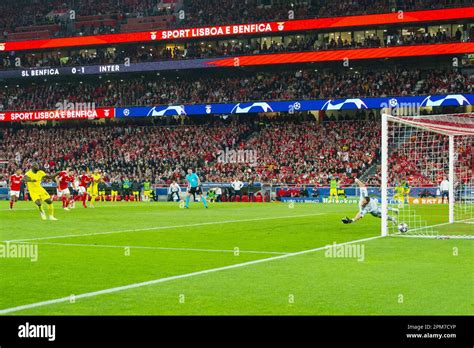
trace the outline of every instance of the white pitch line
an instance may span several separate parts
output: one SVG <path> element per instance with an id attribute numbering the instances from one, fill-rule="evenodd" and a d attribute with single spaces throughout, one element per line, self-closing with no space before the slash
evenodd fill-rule
<path id="1" fill-rule="evenodd" d="M 261 263 L 278 260 L 319 251 L 334 247 L 364 242 L 381 238 L 384 236 L 377 236 L 346 242 L 334 245 L 334 244 L 287 254 L 283 255 L 240 263 L 191 273 L 173 276 L 137 283 L 86 293 L 74 296 L 75 300 L 93 297 L 106 294 L 114 293 L 127 290 L 171 281 L 179 279 L 183 279 L 206 274 L 249 266 Z M 6 314 L 23 310 L 61 303 L 70 302 L 71 296 L 65 297 L 44 301 L 7 308 L 0 310 L 0 315 Z"/>
<path id="2" fill-rule="evenodd" d="M 188 224 L 165 226 L 160 226 L 138 229 L 123 230 L 104 232 L 98 232 L 82 234 L 76 234 L 57 236 L 43 237 L 23 239 L 11 240 L 5 240 L 1 242 L 18 242 L 29 241 L 46 240 L 67 238 L 78 237 L 91 236 L 124 233 L 149 231 L 180 228 L 195 227 L 211 225 L 224 224 L 246 222 L 269 220 L 282 219 L 297 218 L 315 216 L 325 215 L 325 213 L 316 213 L 318 214 L 313 214 L 297 215 L 260 218 L 237 220 L 231 220 L 217 221 L 207 222 L 192 224 Z"/>
<path id="3" fill-rule="evenodd" d="M 460 223 L 470 223 L 469 221 L 473 219 L 466 219 L 464 220 L 454 221 L 454 223 L 447 222 L 443 223 L 436 224 L 432 225 L 427 225 L 422 227 L 418 227 L 413 229 L 410 229 L 409 232 L 412 232 L 420 230 L 427 230 L 431 228 L 449 225 Z M 397 234 L 400 233 L 399 231 Z"/>
<path id="4" fill-rule="evenodd" d="M 153 205 L 151 204 L 143 205 L 143 202 L 141 203 L 126 205 L 109 205 L 105 206 L 103 205 L 99 205 L 92 207 L 88 206 L 87 209 L 103 209 L 110 208 L 108 209 L 115 208 L 138 208 L 149 207 Z M 30 208 L 18 208 L 10 209 L 8 208 L 0 209 L 0 212 L 4 212 L 8 211 L 12 212 L 19 211 L 38 211 L 38 208 L 32 207 Z M 78 210 L 83 210 L 82 203 L 81 204 L 81 205 L 74 208 L 70 208 L 71 211 Z M 58 204 L 55 204 L 55 209 L 56 209 L 60 211 L 64 210 L 60 206 L 59 202 L 55 202 Z"/>
<path id="5" fill-rule="evenodd" d="M 462 239 L 467 240 L 474 239 L 474 236 L 468 235 L 417 235 L 413 235 L 397 234 L 393 234 L 392 237 L 414 238 L 429 239 L 447 240 L 450 239 Z"/>
<path id="6" fill-rule="evenodd" d="M 198 252 L 235 253 L 235 250 L 204 249 L 196 248 L 188 248 L 166 247 L 140 246 L 125 245 L 121 246 L 115 245 L 93 244 L 85 244 L 63 243 L 34 243 L 40 245 L 52 245 L 78 247 L 88 247 L 111 248 L 118 248 L 122 249 L 126 248 L 135 249 L 160 250 L 179 251 L 194 251 Z M 241 253 L 264 254 L 268 254 L 285 255 L 290 253 L 288 252 L 261 251 L 247 250 L 240 250 L 239 248 L 238 252 Z M 26 242 L 18 242 L 21 243 L 28 243 Z"/>

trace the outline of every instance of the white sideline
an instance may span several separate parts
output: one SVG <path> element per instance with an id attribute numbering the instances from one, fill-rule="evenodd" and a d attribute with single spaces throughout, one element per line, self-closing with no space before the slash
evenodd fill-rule
<path id="1" fill-rule="evenodd" d="M 238 220 L 230 220 L 207 222 L 192 224 L 188 224 L 165 226 L 160 226 L 138 229 L 123 230 L 104 232 L 98 232 L 82 234 L 76 234 L 57 236 L 43 237 L 22 239 L 12 240 L 5 240 L 1 242 L 20 242 L 29 241 L 46 240 L 67 238 L 89 236 L 103 235 L 123 233 L 138 232 L 178 228 L 195 227 L 220 224 L 259 221 L 265 220 L 284 219 L 305 217 L 325 215 L 327 214 L 323 213 L 317 213 L 315 214 L 294 215 L 286 216 L 280 216 L 274 217 L 246 219 Z"/>
<path id="2" fill-rule="evenodd" d="M 74 296 L 75 300 L 123 291 L 140 287 L 162 283 L 174 280 L 187 278 L 231 269 L 240 268 L 252 265 L 286 258 L 314 252 L 337 246 L 347 245 L 357 243 L 369 241 L 381 238 L 384 236 L 377 236 L 346 242 L 334 245 L 328 245 L 321 247 L 301 251 L 278 256 L 245 262 L 206 270 L 163 278 L 111 288 L 77 295 Z M 45 306 L 60 303 L 68 302 L 72 299 L 70 296 L 61 298 L 7 308 L 0 310 L 0 315 L 2 315 L 27 309 Z"/>
<path id="3" fill-rule="evenodd" d="M 40 245 L 52 245 L 78 247 L 87 247 L 110 248 L 117 248 L 122 249 L 126 248 L 135 249 L 158 250 L 181 251 L 211 252 L 222 253 L 235 253 L 235 250 L 223 249 L 211 249 L 189 248 L 165 247 L 142 246 L 124 245 L 121 246 L 117 245 L 95 244 L 55 243 L 34 243 Z M 240 250 L 239 248 L 238 252 L 241 253 L 264 254 L 271 254 L 282 255 L 289 254 L 289 252 L 262 251 L 246 250 Z M 17 242 L 20 243 L 27 243 L 25 242 Z"/>

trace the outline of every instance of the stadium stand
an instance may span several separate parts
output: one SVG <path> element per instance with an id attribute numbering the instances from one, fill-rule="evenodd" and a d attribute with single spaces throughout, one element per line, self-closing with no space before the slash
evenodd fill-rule
<path id="1" fill-rule="evenodd" d="M 310 0 L 289 2 L 277 1 L 263 5 L 257 0 L 240 1 L 224 0 L 172 1 L 147 0 L 143 1 L 129 0 L 81 1 L 19 0 L 0 3 L 0 38 L 7 41 L 29 39 L 35 39 L 37 30 L 47 32 L 50 37 L 58 37 L 135 31 L 175 27 L 238 23 L 245 23 L 265 21 L 288 20 L 288 10 L 294 10 L 295 18 L 318 17 L 328 17 L 351 14 L 362 14 L 392 12 L 396 10 L 405 10 L 436 9 L 457 6 L 473 5 L 471 0 L 362 0 L 358 1 L 346 0 Z M 69 10 L 75 10 L 76 18 L 70 21 Z M 178 10 L 183 10 L 185 14 L 184 19 L 179 19 Z M 13 35 L 24 30 L 22 36 Z"/>
<path id="2" fill-rule="evenodd" d="M 17 168 L 27 169 L 31 158 L 43 158 L 45 167 L 52 171 L 69 165 L 80 172 L 86 168 L 101 168 L 109 177 L 150 178 L 157 184 L 170 184 L 172 180 L 183 181 L 187 168 L 197 168 L 207 182 L 227 182 L 236 177 L 249 181 L 325 185 L 329 176 L 337 173 L 343 185 L 352 183 L 354 175 L 361 174 L 377 157 L 380 128 L 374 121 L 361 122 L 355 121 L 342 123 L 334 122 L 303 122 L 262 119 L 259 126 L 252 122 L 226 122 L 214 120 L 202 125 L 160 126 L 140 126 L 120 125 L 77 127 L 39 127 L 35 126 L 18 128 L 0 129 L 1 137 L 6 140 L 0 145 L 0 153 L 9 160 L 9 165 L 0 172 L 0 177 L 12 172 Z M 229 163 L 218 161 L 219 152 L 227 149 L 244 150 L 250 148 L 258 154 L 257 163 Z M 359 158 L 349 162 L 349 158 Z"/>
<path id="3" fill-rule="evenodd" d="M 18 69 L 16 58 L 20 56 L 22 68 L 41 67 L 52 67 L 81 65 L 123 63 L 125 57 L 129 58 L 133 63 L 176 59 L 191 59 L 242 55 L 293 52 L 380 47 L 428 44 L 471 41 L 472 39 L 461 26 L 452 35 L 440 29 L 434 33 L 409 32 L 403 35 L 404 31 L 399 29 L 400 35 L 394 33 L 388 37 L 379 37 L 374 34 L 364 37 L 354 38 L 350 41 L 339 36 L 331 38 L 327 37 L 323 40 L 318 39 L 318 35 L 308 35 L 304 36 L 294 35 L 286 42 L 268 41 L 264 40 L 251 42 L 249 40 L 200 42 L 191 42 L 179 45 L 161 44 L 150 46 L 103 47 L 91 50 L 81 50 L 59 52 L 55 51 L 28 53 L 0 53 L 0 69 Z M 47 38 L 47 31 L 38 31 L 34 34 L 39 38 Z M 102 26 L 96 27 L 97 33 L 102 33 Z M 153 22 L 144 22 L 141 24 L 148 25 Z M 25 33 L 15 33 L 11 35 L 22 35 Z M 144 18 L 137 18 L 138 21 Z"/>
<path id="4" fill-rule="evenodd" d="M 150 77 L 109 80 L 96 80 L 78 83 L 64 82 L 4 86 L 0 91 L 0 110 L 43 110 L 54 109 L 59 100 L 67 100 L 71 102 L 94 102 L 96 107 L 113 107 L 137 105 L 160 105 L 172 103 L 187 103 L 236 102 L 268 100 L 309 99 L 347 97 L 363 97 L 397 95 L 449 93 L 469 93 L 474 91 L 474 75 L 446 69 L 427 69 L 429 70 L 394 68 L 386 70 L 372 71 L 319 72 L 312 69 L 254 73 L 236 77 L 215 75 L 201 76 L 187 75 L 186 79 L 174 76 L 157 79 L 155 74 Z"/>

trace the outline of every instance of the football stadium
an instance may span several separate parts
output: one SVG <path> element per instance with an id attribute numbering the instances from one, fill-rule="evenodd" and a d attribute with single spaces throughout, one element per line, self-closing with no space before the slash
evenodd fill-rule
<path id="1" fill-rule="evenodd" d="M 0 3 L 0 313 L 1 317 L 91 316 L 473 316 L 474 210 L 474 2 L 467 0 L 240 0 L 15 0 Z"/>

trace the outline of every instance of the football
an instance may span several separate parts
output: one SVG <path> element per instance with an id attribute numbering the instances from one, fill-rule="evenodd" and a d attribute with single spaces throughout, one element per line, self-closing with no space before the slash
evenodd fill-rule
<path id="1" fill-rule="evenodd" d="M 400 223 L 398 226 L 398 230 L 402 233 L 406 233 L 408 230 L 408 225 L 405 223 Z"/>

